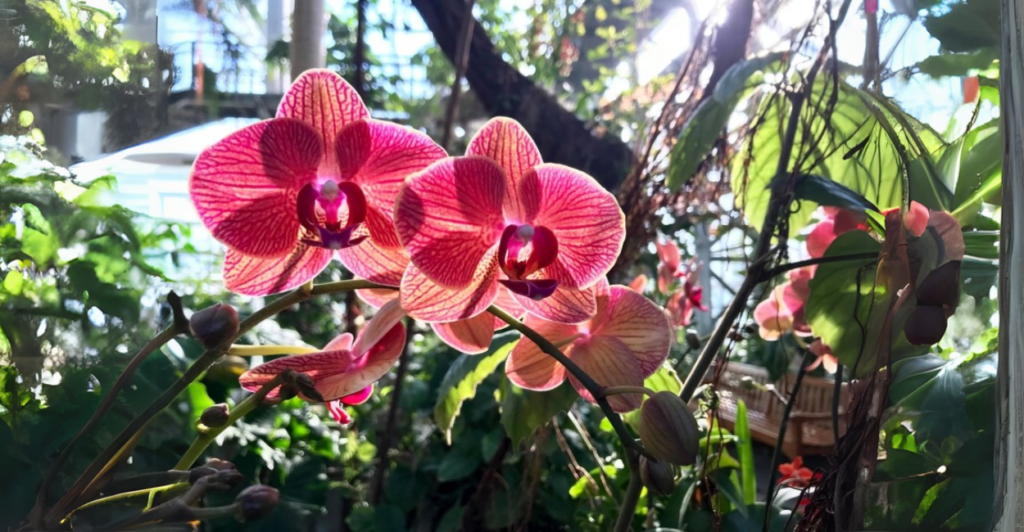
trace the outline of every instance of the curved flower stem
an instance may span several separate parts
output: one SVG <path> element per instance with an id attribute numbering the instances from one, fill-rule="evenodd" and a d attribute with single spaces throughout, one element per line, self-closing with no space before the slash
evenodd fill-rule
<path id="1" fill-rule="evenodd" d="M 173 402 L 176 397 L 182 392 L 228 350 L 239 337 L 263 321 L 300 302 L 314 296 L 367 288 L 384 288 L 383 286 L 363 280 L 351 280 L 316 285 L 306 284 L 286 294 L 261 308 L 240 323 L 239 330 L 235 336 L 204 352 L 173 385 L 156 398 L 142 413 L 135 417 L 101 453 L 97 455 L 71 487 L 46 515 L 44 525 L 48 528 L 53 528 L 83 494 L 96 477 L 116 454 L 161 411 Z"/>
<path id="2" fill-rule="evenodd" d="M 243 357 L 258 356 L 291 355 L 314 353 L 320 350 L 311 347 L 301 346 L 271 345 L 232 345 L 225 354 Z"/>
<path id="3" fill-rule="evenodd" d="M 624 448 L 631 449 L 644 456 L 651 457 L 653 456 L 628 432 L 619 414 L 614 411 L 603 394 L 604 387 L 599 384 L 582 369 L 540 334 L 511 315 L 493 305 L 488 308 L 488 312 L 500 319 L 532 341 L 543 351 L 557 361 L 590 392 L 609 421 L 623 444 Z"/>
<path id="4" fill-rule="evenodd" d="M 178 470 L 189 470 L 198 458 L 221 433 L 261 404 L 270 391 L 279 386 L 285 381 L 285 374 L 293 370 L 288 370 L 264 384 L 261 388 L 245 399 L 230 411 L 227 421 L 222 426 L 209 428 L 204 432 L 200 433 L 178 462 L 173 469 Z"/>
<path id="5" fill-rule="evenodd" d="M 628 448 L 625 451 L 630 470 L 630 479 L 627 488 L 613 532 L 628 532 L 638 504 L 643 487 L 640 476 L 639 457 Z"/>
<path id="6" fill-rule="evenodd" d="M 143 489 L 119 493 L 114 495 L 93 500 L 77 508 L 68 514 L 62 521 L 62 523 L 66 522 L 73 517 L 74 514 L 80 511 L 97 506 L 139 496 L 149 496 L 170 491 L 183 490 L 187 489 L 190 484 L 186 481 Z"/>

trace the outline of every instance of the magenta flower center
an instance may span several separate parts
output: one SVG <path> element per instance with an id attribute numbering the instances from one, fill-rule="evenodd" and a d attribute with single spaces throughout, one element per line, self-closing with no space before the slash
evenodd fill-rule
<path id="1" fill-rule="evenodd" d="M 317 188 L 314 184 L 307 184 L 299 192 L 297 200 L 297 212 L 301 224 L 318 238 L 301 239 L 304 244 L 331 249 L 341 249 L 357 245 L 365 239 L 365 235 L 353 238 L 354 232 L 366 218 L 366 201 L 363 193 L 356 183 L 327 180 Z"/>
<path id="2" fill-rule="evenodd" d="M 503 232 L 499 246 L 499 264 L 507 279 L 499 281 L 514 293 L 536 300 L 540 300 L 551 295 L 558 286 L 558 280 L 528 277 L 556 261 L 558 250 L 557 239 L 551 230 L 543 226 L 521 225 L 509 224 Z"/>

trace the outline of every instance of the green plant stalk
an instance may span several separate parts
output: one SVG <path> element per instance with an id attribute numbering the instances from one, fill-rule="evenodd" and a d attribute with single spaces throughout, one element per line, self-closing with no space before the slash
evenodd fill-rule
<path id="1" fill-rule="evenodd" d="M 46 515 L 43 523 L 49 528 L 53 528 L 74 504 L 96 476 L 124 445 L 155 416 L 173 402 L 175 398 L 197 379 L 243 334 L 247 332 L 263 321 L 300 302 L 315 296 L 335 293 L 349 290 L 373 288 L 390 288 L 363 280 L 351 280 L 316 285 L 306 284 L 286 294 L 255 312 L 240 323 L 239 330 L 235 336 L 204 352 L 175 383 L 150 404 L 143 412 L 132 420 L 122 431 L 91 463 L 59 501 Z"/>
<path id="2" fill-rule="evenodd" d="M 232 345 L 225 354 L 243 357 L 258 356 L 297 355 L 312 353 L 319 351 L 318 349 L 304 346 L 272 345 Z"/>
<path id="3" fill-rule="evenodd" d="M 737 410 L 735 426 L 735 434 L 738 439 L 736 443 L 740 466 L 742 491 L 744 502 L 748 507 L 756 502 L 756 476 L 754 462 L 752 440 L 749 424 L 748 411 L 744 401 L 740 400 L 737 403 Z"/>
<path id="4" fill-rule="evenodd" d="M 209 427 L 205 432 L 201 433 L 197 437 L 174 467 L 175 470 L 186 470 L 191 469 L 194 463 L 222 432 L 259 406 L 270 392 L 283 383 L 282 375 L 278 375 L 240 403 L 230 411 L 227 422 L 219 427 Z"/>
<path id="5" fill-rule="evenodd" d="M 628 431 L 620 415 L 613 410 L 604 395 L 604 387 L 595 381 L 582 369 L 545 338 L 528 326 L 498 307 L 493 305 L 488 308 L 488 312 L 500 319 L 532 341 L 546 353 L 557 361 L 591 393 L 604 414 L 612 425 L 623 446 L 649 458 L 654 458 Z"/>
<path id="6" fill-rule="evenodd" d="M 72 518 L 75 513 L 97 506 L 144 495 L 151 496 L 154 494 L 186 489 L 190 484 L 186 481 L 143 489 L 119 493 L 114 495 L 93 500 L 77 508 L 70 513 L 62 520 L 62 524 Z"/>
<path id="7" fill-rule="evenodd" d="M 614 528 L 614 532 L 629 532 L 632 520 L 635 514 L 643 487 L 639 470 L 639 457 L 627 447 L 624 451 L 626 455 L 630 471 L 630 479 L 622 502 L 617 520 Z"/>

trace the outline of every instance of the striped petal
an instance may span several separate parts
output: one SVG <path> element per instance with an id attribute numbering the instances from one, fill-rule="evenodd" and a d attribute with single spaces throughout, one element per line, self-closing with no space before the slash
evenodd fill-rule
<path id="1" fill-rule="evenodd" d="M 591 333 L 593 338 L 611 338 L 622 344 L 629 353 L 630 365 L 638 368 L 641 379 L 648 377 L 656 371 L 667 358 L 672 340 L 673 331 L 664 311 L 644 296 L 624 286 L 615 285 L 610 287 L 607 303 L 599 304 L 599 313 L 591 323 Z M 617 349 L 617 344 L 611 344 Z"/>
<path id="2" fill-rule="evenodd" d="M 399 293 L 397 290 L 385 289 L 361 289 L 356 291 L 358 297 L 372 307 L 379 308 L 388 302 L 399 297 Z"/>
<path id="3" fill-rule="evenodd" d="M 367 210 L 367 218 L 364 224 L 368 230 L 370 237 L 357 245 L 338 250 L 339 260 L 356 276 L 376 283 L 392 286 L 398 286 L 409 263 L 409 257 L 405 250 L 399 245 L 390 219 L 373 207 Z"/>
<path id="4" fill-rule="evenodd" d="M 510 381 L 522 388 L 539 391 L 553 390 L 564 381 L 566 374 L 564 367 L 549 355 L 545 353 L 532 341 L 524 337 L 515 346 L 506 361 L 505 371 Z M 557 345 L 567 342 L 579 332 L 576 326 L 542 320 L 528 315 L 524 323 L 533 329 L 551 342 Z M 561 348 L 564 353 L 567 348 Z"/>
<path id="5" fill-rule="evenodd" d="M 345 371 L 351 364 L 354 359 L 353 352 L 346 350 L 320 352 L 301 355 L 280 357 L 251 369 L 243 374 L 239 379 L 240 386 L 251 391 L 255 391 L 278 375 L 289 369 L 308 374 L 313 380 L 319 392 L 324 393 L 322 385 L 327 379 Z M 271 391 L 267 397 L 272 398 L 277 397 L 279 393 L 279 388 Z M 344 394 L 331 397 L 324 396 L 327 401 L 339 398 Z M 351 394 L 363 387 L 353 388 Z"/>
<path id="6" fill-rule="evenodd" d="M 379 309 L 360 332 L 354 343 L 353 350 L 357 355 L 362 355 L 376 348 L 377 344 L 398 325 L 405 316 L 405 314 L 397 299 L 388 302 Z"/>
<path id="7" fill-rule="evenodd" d="M 350 124 L 338 133 L 335 147 L 339 163 L 340 175 L 345 179 L 359 184 L 369 204 L 388 216 L 388 222 L 394 209 L 395 199 L 406 177 L 424 169 L 432 163 L 445 157 L 447 153 L 425 134 L 410 128 L 389 122 L 367 119 Z M 399 245 L 396 237 L 393 246 Z"/>
<path id="8" fill-rule="evenodd" d="M 321 383 L 317 383 L 317 388 L 326 399 L 340 398 L 357 393 L 376 382 L 391 369 L 400 356 L 405 344 L 406 332 L 404 326 L 399 322 L 394 325 L 370 350 L 354 363 L 354 368 L 350 371 L 329 376 Z"/>
<path id="9" fill-rule="evenodd" d="M 338 132 L 346 126 L 356 121 L 367 118 L 369 113 L 355 89 L 336 73 L 323 69 L 308 70 L 299 76 L 284 95 L 277 112 L 277 117 L 294 118 L 306 123 L 316 131 L 325 147 L 325 153 L 319 169 L 321 176 L 340 177 L 337 155 L 334 149 Z"/>
<path id="10" fill-rule="evenodd" d="M 551 296 L 539 300 L 535 300 L 518 294 L 511 294 L 515 299 L 527 312 L 544 319 L 564 323 L 580 323 L 593 317 L 597 309 L 593 287 L 586 289 L 576 289 L 560 286 L 555 289 Z"/>
<path id="11" fill-rule="evenodd" d="M 343 350 L 351 350 L 354 338 L 352 334 L 348 333 L 342 333 L 330 341 L 323 349 L 324 351 Z"/>
<path id="12" fill-rule="evenodd" d="M 444 323 L 432 323 L 431 327 L 441 340 L 453 348 L 463 353 L 470 354 L 479 354 L 487 351 L 491 343 L 496 325 L 496 318 L 489 313 L 483 312 L 475 316 L 467 319 Z"/>
<path id="13" fill-rule="evenodd" d="M 637 359 L 631 349 L 619 338 L 602 335 L 574 342 L 570 355 L 573 361 L 599 384 L 603 387 L 616 386 L 642 386 L 644 378 L 641 368 L 642 361 Z M 640 407 L 642 400 L 641 394 L 616 394 L 608 397 L 609 405 L 617 412 L 628 412 Z M 570 381 L 581 397 L 591 402 L 596 402 L 592 394 L 576 379 L 570 375 Z"/>
<path id="14" fill-rule="evenodd" d="M 411 262 L 430 279 L 446 287 L 461 288 L 478 283 L 479 266 L 487 254 L 497 247 L 504 225 L 502 205 L 505 194 L 505 174 L 493 161 L 482 157 L 461 157 L 444 159 L 433 164 L 425 170 L 409 178 L 398 197 L 395 212 L 396 228 L 400 239 L 410 254 Z"/>
<path id="15" fill-rule="evenodd" d="M 625 237 L 624 216 L 614 196 L 604 189 L 591 176 L 567 167 L 553 164 L 542 164 L 524 176 L 520 188 L 520 198 L 528 218 L 528 223 L 546 227 L 554 233 L 558 243 L 558 255 L 554 263 L 542 270 L 544 277 L 558 280 L 561 285 L 570 288 L 588 288 L 610 270 L 620 251 Z"/>
<path id="16" fill-rule="evenodd" d="M 284 256 L 272 258 L 256 258 L 245 255 L 231 248 L 227 248 L 224 261 L 224 270 L 223 274 L 225 287 L 232 292 L 252 296 L 264 296 L 293 289 L 316 277 L 332 261 L 333 251 L 304 244 L 298 244 L 290 253 Z"/>
<path id="17" fill-rule="evenodd" d="M 200 218 L 216 239 L 247 255 L 257 257 L 272 257 L 284 255 L 293 250 L 298 240 L 300 226 L 296 206 L 298 192 L 301 187 L 314 179 L 323 151 L 317 133 L 299 121 L 287 119 L 272 119 L 252 125 L 230 135 L 202 152 L 196 160 L 189 182 L 190 194 Z"/>
<path id="18" fill-rule="evenodd" d="M 498 291 L 498 269 L 493 251 L 480 266 L 482 270 L 488 270 L 480 273 L 479 280 L 460 289 L 446 288 L 433 281 L 411 263 L 400 284 L 401 304 L 412 318 L 427 322 L 451 322 L 472 317 L 478 315 L 494 302 Z"/>
<path id="19" fill-rule="evenodd" d="M 487 157 L 495 161 L 506 173 L 509 179 L 507 194 L 505 201 L 505 211 L 508 215 L 521 221 L 525 220 L 525 213 L 521 211 L 522 206 L 518 199 L 518 186 L 524 174 L 542 162 L 540 153 L 534 142 L 526 130 L 515 120 L 504 117 L 496 117 L 487 122 L 476 134 L 470 142 L 465 155 L 478 155 Z"/>

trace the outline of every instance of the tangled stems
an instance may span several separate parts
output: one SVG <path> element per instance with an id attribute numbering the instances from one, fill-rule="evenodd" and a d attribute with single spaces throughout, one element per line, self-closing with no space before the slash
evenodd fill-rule
<path id="1" fill-rule="evenodd" d="M 366 288 L 382 288 L 382 286 L 363 280 L 349 280 L 322 284 L 314 286 L 310 283 L 288 293 L 260 309 L 241 322 L 237 333 L 220 344 L 204 352 L 175 383 L 150 404 L 142 413 L 134 418 L 122 431 L 91 463 L 64 495 L 46 515 L 44 522 L 47 528 L 53 528 L 76 502 L 82 497 L 95 480 L 117 457 L 122 448 L 136 437 L 157 414 L 173 402 L 175 398 L 204 373 L 220 356 L 224 354 L 239 337 L 263 321 L 296 304 L 315 296 Z"/>

